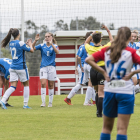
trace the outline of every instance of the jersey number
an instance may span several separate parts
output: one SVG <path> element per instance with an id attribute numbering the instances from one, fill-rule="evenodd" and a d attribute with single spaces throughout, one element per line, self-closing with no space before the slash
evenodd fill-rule
<path id="1" fill-rule="evenodd" d="M 14 51 L 14 55 L 12 55 L 13 60 L 14 59 L 18 59 L 17 55 L 16 57 L 17 50 L 16 52 L 16 48 L 12 48 L 11 51 L 11 55 L 13 50 Z"/>
<path id="2" fill-rule="evenodd" d="M 125 62 L 126 61 L 121 61 L 121 62 L 118 66 L 116 73 L 118 79 L 121 79 L 121 77 L 124 77 L 126 73 L 126 69 L 124 68 L 122 68 L 122 66 Z M 111 75 L 114 69 L 114 64 L 110 62 L 112 61 L 110 59 L 109 61 L 108 59 L 107 64 L 108 69 L 110 64 L 111 65 L 111 69 L 109 73 L 109 77 L 111 77 Z M 122 75 L 120 75 L 120 74 L 122 70 Z"/>
<path id="3" fill-rule="evenodd" d="M 47 52 L 47 56 L 50 56 L 50 54 L 48 50 Z"/>
<path id="4" fill-rule="evenodd" d="M 3 60 L 9 64 L 13 63 L 8 60 L 8 59 L 4 58 Z"/>

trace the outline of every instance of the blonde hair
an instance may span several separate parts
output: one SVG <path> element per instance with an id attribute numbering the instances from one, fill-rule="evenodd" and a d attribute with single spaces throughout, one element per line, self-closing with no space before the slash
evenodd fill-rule
<path id="1" fill-rule="evenodd" d="M 54 37 L 54 35 L 50 32 L 46 32 L 51 35 L 53 39 L 52 40 L 54 44 L 57 44 L 57 42 Z"/>
<path id="2" fill-rule="evenodd" d="M 139 34 L 137 30 L 134 30 L 130 32 L 133 33 L 135 33 L 138 37 L 138 33 Z"/>

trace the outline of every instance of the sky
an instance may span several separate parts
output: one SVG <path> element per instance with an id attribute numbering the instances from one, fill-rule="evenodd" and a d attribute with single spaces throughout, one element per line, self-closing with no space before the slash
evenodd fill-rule
<path id="1" fill-rule="evenodd" d="M 140 0 L 24 0 L 24 15 L 25 21 L 30 20 L 35 22 L 37 26 L 46 25 L 47 25 L 50 30 L 53 30 L 55 22 L 61 19 L 66 23 L 69 25 L 71 20 L 75 20 L 77 16 L 78 18 L 79 19 L 83 19 L 89 16 L 91 16 L 95 17 L 98 21 L 107 25 L 109 25 L 109 23 L 114 23 L 116 29 L 121 26 L 136 27 L 140 28 L 140 21 L 139 14 L 140 4 Z M 11 27 L 15 28 L 19 28 L 21 24 L 21 0 L 0 0 L 0 31 L 3 32 L 7 32 Z"/>

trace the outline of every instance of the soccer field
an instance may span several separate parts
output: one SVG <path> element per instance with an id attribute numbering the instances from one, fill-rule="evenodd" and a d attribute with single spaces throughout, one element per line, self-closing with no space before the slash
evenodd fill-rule
<path id="1" fill-rule="evenodd" d="M 73 106 L 69 106 L 63 101 L 66 95 L 57 96 L 57 94 L 54 98 L 53 107 L 51 108 L 46 107 L 42 108 L 40 107 L 41 101 L 40 96 L 30 96 L 29 106 L 33 108 L 26 110 L 22 109 L 23 103 L 23 97 L 19 96 L 15 96 L 11 97 L 9 103 L 15 107 L 11 108 L 10 106 L 7 110 L 0 110 L 0 122 L 1 120 L 0 127 L 0 139 L 3 140 L 99 140 L 100 134 L 102 127 L 102 118 L 97 118 L 95 114 L 96 114 L 96 106 L 83 106 L 84 99 L 85 95 L 75 95 L 72 100 Z M 128 140 L 140 140 L 140 129 L 139 131 L 140 125 L 140 94 L 137 94 L 135 103 L 136 103 L 135 109 L 135 113 L 132 115 L 128 131 Z M 111 136 L 111 140 L 116 140 L 116 120 L 115 125 Z M 48 95 L 47 97 L 47 103 L 48 101 Z"/>

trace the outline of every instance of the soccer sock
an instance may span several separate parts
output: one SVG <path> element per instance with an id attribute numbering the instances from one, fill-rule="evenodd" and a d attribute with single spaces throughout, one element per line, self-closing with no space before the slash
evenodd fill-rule
<path id="1" fill-rule="evenodd" d="M 127 135 L 123 135 L 117 134 L 117 136 L 116 140 L 127 140 Z"/>
<path id="2" fill-rule="evenodd" d="M 49 103 L 52 103 L 53 101 L 54 89 L 49 89 Z"/>
<path id="3" fill-rule="evenodd" d="M 29 90 L 29 86 L 25 86 L 27 87 L 24 87 L 24 96 L 23 94 L 24 98 L 24 105 L 27 106 L 28 105 L 29 97 L 29 93 L 30 95 Z"/>
<path id="4" fill-rule="evenodd" d="M 86 93 L 85 102 L 85 104 L 89 104 L 87 103 L 91 100 L 91 96 L 93 91 L 92 87 L 88 86 Z"/>
<path id="5" fill-rule="evenodd" d="M 73 87 L 71 91 L 67 97 L 69 99 L 70 99 L 76 94 L 74 93 L 78 93 L 76 92 L 83 86 L 79 84 L 78 84 L 74 87 Z"/>
<path id="6" fill-rule="evenodd" d="M 93 86 L 92 91 L 92 100 L 95 101 L 95 91 Z"/>
<path id="7" fill-rule="evenodd" d="M 46 101 L 46 88 L 41 88 L 41 97 L 42 103 L 45 103 Z"/>
<path id="8" fill-rule="evenodd" d="M 98 110 L 98 114 L 101 115 L 102 113 L 102 109 L 103 101 L 103 97 L 99 97 L 98 100 L 98 108 L 97 106 Z"/>
<path id="9" fill-rule="evenodd" d="M 0 88 L 0 101 L 2 97 L 2 89 L 4 88 Z"/>
<path id="10" fill-rule="evenodd" d="M 12 86 L 8 88 L 5 93 L 1 101 L 5 104 L 10 95 L 16 90 L 16 87 Z"/>
<path id="11" fill-rule="evenodd" d="M 98 111 L 98 93 L 96 91 L 96 98 L 95 96 L 96 102 L 96 106 Z"/>
<path id="12" fill-rule="evenodd" d="M 100 139 L 101 140 L 110 140 L 110 134 L 102 133 L 101 132 Z"/>

